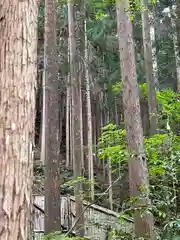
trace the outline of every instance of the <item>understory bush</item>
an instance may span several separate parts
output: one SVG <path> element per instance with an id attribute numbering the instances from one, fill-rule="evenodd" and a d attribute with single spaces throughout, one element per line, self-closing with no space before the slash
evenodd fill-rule
<path id="1" fill-rule="evenodd" d="M 178 94 L 169 89 L 170 90 L 163 90 L 157 93 L 157 98 L 159 106 L 159 115 L 158 117 L 161 129 L 160 133 L 144 138 L 145 150 L 149 175 L 150 189 L 150 197 L 152 204 L 150 211 L 152 211 L 155 219 L 155 224 L 158 230 L 156 239 L 180 239 L 180 193 L 179 189 L 180 183 L 180 137 L 178 131 L 178 125 L 180 121 L 180 94 Z M 118 129 L 115 124 L 110 123 L 103 127 L 101 136 L 98 143 L 98 157 L 102 160 L 107 161 L 112 170 L 112 172 L 117 170 L 117 165 L 119 169 L 118 171 L 123 175 L 127 166 L 128 159 L 130 158 L 127 148 L 126 133 L 124 129 Z M 125 209 L 123 209 L 123 213 L 132 215 L 133 209 L 131 206 L 132 199 L 129 199 L 125 205 Z M 146 87 L 144 84 L 140 89 L 142 94 L 146 94 Z M 123 239 L 131 239 L 127 237 Z"/>

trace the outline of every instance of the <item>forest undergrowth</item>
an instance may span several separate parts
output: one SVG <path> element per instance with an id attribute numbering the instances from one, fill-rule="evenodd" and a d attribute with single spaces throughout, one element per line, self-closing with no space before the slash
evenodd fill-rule
<path id="1" fill-rule="evenodd" d="M 141 192 L 143 198 L 148 190 L 152 204 L 136 208 L 136 199 L 129 198 L 123 204 L 123 208 L 119 215 L 119 221 L 123 221 L 123 217 L 132 217 L 136 210 L 143 214 L 148 211 L 152 212 L 155 220 L 155 239 L 174 240 L 180 239 L 180 216 L 179 212 L 180 194 L 179 188 L 180 184 L 180 178 L 179 174 L 180 166 L 180 138 L 179 133 L 180 111 L 180 95 L 169 89 L 157 92 L 157 97 L 159 108 L 159 131 L 157 134 L 150 136 L 145 136 L 144 139 L 145 148 L 146 152 L 148 169 L 149 173 L 150 189 L 146 189 L 142 185 Z M 98 158 L 108 162 L 109 166 L 113 172 L 118 171 L 123 175 L 127 166 L 129 157 L 126 138 L 126 131 L 122 128 L 110 123 L 103 127 L 101 136 L 98 142 Z M 121 231 L 118 232 L 113 230 L 108 233 L 107 239 L 125 239 L 130 240 L 136 239 L 129 233 Z M 53 240 L 70 239 L 68 236 L 62 235 L 52 235 L 45 236 L 44 240 Z M 147 84 L 140 85 L 141 97 L 147 98 Z M 119 92 L 121 86 L 119 85 L 113 88 Z M 73 238 L 72 239 L 83 239 L 81 238 Z"/>

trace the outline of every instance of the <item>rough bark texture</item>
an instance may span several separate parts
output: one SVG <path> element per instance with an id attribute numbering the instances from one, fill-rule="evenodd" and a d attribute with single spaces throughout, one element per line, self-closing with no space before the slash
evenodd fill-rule
<path id="1" fill-rule="evenodd" d="M 47 113 L 46 111 L 47 124 L 45 130 L 45 145 L 46 153 L 45 162 L 46 166 L 45 187 L 45 234 L 55 231 L 60 231 L 61 229 L 60 187 L 60 156 L 59 158 L 60 149 L 59 116 L 59 94 L 58 87 L 59 85 L 57 77 L 58 68 L 57 67 L 56 35 L 56 0 L 45 0 L 45 17 L 44 56 L 46 88 L 46 95 Z"/>
<path id="2" fill-rule="evenodd" d="M 37 1 L 33 0 L 26 1 L 10 0 L 5 0 L 0 2 L 0 93 L 0 239 L 5 240 L 27 240 L 28 221 L 31 201 L 31 192 L 33 173 L 32 169 L 33 163 L 33 152 L 35 121 L 35 95 L 37 68 Z"/>
<path id="3" fill-rule="evenodd" d="M 81 156 L 82 158 L 81 149 L 81 115 L 80 110 L 81 112 L 80 95 L 81 91 L 80 90 L 80 80 L 78 76 L 78 63 L 77 59 L 75 35 L 75 24 L 73 16 L 73 8 L 74 4 L 71 0 L 69 3 L 68 1 L 68 12 L 69 34 L 69 40 L 70 62 L 70 74 L 71 78 L 72 96 L 72 118 L 73 142 L 72 140 L 73 146 L 73 162 L 74 178 L 76 179 L 82 175 L 82 161 Z M 75 190 L 76 212 L 76 218 L 79 218 L 83 211 L 82 186 L 81 182 L 77 182 L 75 186 Z M 82 215 L 78 221 L 76 228 L 77 234 L 81 236 L 84 236 L 84 216 Z"/>
<path id="4" fill-rule="evenodd" d="M 127 0 L 121 1 L 117 0 L 117 25 L 119 41 L 121 70 L 123 85 L 123 95 L 124 115 L 126 131 L 126 134 L 130 156 L 129 165 L 129 176 L 130 194 L 132 198 L 137 200 L 135 204 L 136 207 L 141 207 L 141 204 L 145 205 L 150 203 L 147 192 L 147 197 L 142 197 L 142 193 L 141 189 L 148 189 L 148 176 L 146 162 L 146 158 L 144 152 L 143 137 L 143 133 L 141 120 L 140 115 L 140 106 L 139 101 L 137 81 L 135 59 L 134 45 L 132 33 L 132 24 L 125 9 L 128 7 Z M 153 232 L 153 220 L 152 215 L 145 212 L 142 216 L 138 210 L 134 215 L 135 223 L 135 232 L 137 237 L 142 237 L 145 239 L 151 239 Z"/>
<path id="5" fill-rule="evenodd" d="M 148 106 L 149 110 L 150 128 L 150 134 L 155 134 L 157 129 L 157 105 L 155 88 L 155 84 L 154 80 L 153 75 L 152 48 L 151 42 L 150 27 L 150 22 L 148 10 L 148 0 L 141 0 L 141 3 L 145 10 L 143 10 L 141 14 L 142 20 L 143 41 L 144 49 L 144 57 L 145 65 L 146 79 L 148 86 Z"/>

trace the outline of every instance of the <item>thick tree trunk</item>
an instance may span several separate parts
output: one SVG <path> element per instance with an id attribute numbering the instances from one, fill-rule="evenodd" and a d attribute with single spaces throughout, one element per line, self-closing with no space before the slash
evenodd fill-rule
<path id="1" fill-rule="evenodd" d="M 33 176 L 33 154 L 35 119 L 35 94 L 37 70 L 37 3 L 35 0 L 23 1 L 13 0 L 15 1 L 5 0 L 0 4 L 0 94 L 0 239 L 5 240 L 27 240 L 28 232 L 28 220 L 30 211 L 31 197 L 31 191 Z"/>
<path id="2" fill-rule="evenodd" d="M 45 180 L 45 233 L 47 234 L 54 231 L 61 231 L 61 217 L 60 194 L 60 148 L 59 144 L 60 140 L 59 126 L 59 94 L 58 87 L 59 85 L 57 77 L 58 69 L 57 62 L 56 39 L 56 0 L 45 0 L 45 19 L 44 52 L 45 78 L 47 98 L 46 97 L 47 111 L 46 116 L 47 120 L 47 124 L 45 130 L 45 147 L 46 151 L 45 162 L 46 167 Z"/>
<path id="3" fill-rule="evenodd" d="M 141 119 L 140 114 L 140 108 L 138 92 L 137 78 L 136 74 L 135 55 L 133 38 L 132 33 L 132 24 L 127 13 L 125 9 L 129 7 L 127 0 L 121 1 L 117 0 L 117 25 L 119 42 L 120 56 L 121 70 L 123 85 L 123 95 L 124 115 L 126 131 L 126 135 L 128 143 L 128 146 L 130 157 L 128 164 L 129 166 L 129 176 L 130 194 L 133 199 L 137 199 L 133 206 L 141 209 L 141 205 L 149 205 L 150 201 L 148 197 L 148 176 L 146 162 L 146 158 L 144 153 L 143 134 Z M 153 218 L 150 213 L 145 211 L 141 215 L 140 211 L 136 211 L 134 216 L 135 224 L 135 232 L 137 237 L 141 237 L 145 239 L 152 239 L 153 233 Z"/>
<path id="4" fill-rule="evenodd" d="M 144 49 L 144 57 L 145 65 L 146 79 L 148 86 L 148 106 L 149 110 L 150 130 L 150 134 L 155 134 L 157 129 L 157 105 L 155 88 L 155 84 L 154 80 L 153 75 L 152 48 L 151 41 L 150 26 L 150 22 L 148 10 L 148 0 L 141 0 L 142 5 L 144 9 L 141 14 L 142 20 L 143 41 Z"/>

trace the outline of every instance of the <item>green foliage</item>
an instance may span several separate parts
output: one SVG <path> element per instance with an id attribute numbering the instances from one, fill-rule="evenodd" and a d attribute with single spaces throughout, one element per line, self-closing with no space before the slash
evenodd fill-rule
<path id="1" fill-rule="evenodd" d="M 173 91 L 174 90 L 169 89 L 165 89 L 158 92 L 157 93 L 157 98 L 159 105 L 160 103 L 161 109 L 161 113 L 166 116 L 169 120 L 170 122 L 174 121 L 179 122 L 180 120 L 180 94 Z"/>
<path id="2" fill-rule="evenodd" d="M 84 240 L 87 238 L 75 237 L 68 237 L 65 235 L 58 232 L 54 232 L 56 233 L 51 233 L 43 237 L 42 240 Z"/>
<path id="3" fill-rule="evenodd" d="M 38 37 L 39 39 L 43 39 L 44 35 L 44 6 L 41 6 L 41 4 L 38 10 Z"/>
<path id="4" fill-rule="evenodd" d="M 157 134 L 144 139 L 145 147 L 147 158 L 147 163 L 149 172 L 150 190 L 150 195 L 152 202 L 152 209 L 156 222 L 161 225 L 167 227 L 162 233 L 168 235 L 169 233 L 172 237 L 176 236 L 179 231 L 180 225 L 177 224 L 177 200 L 177 194 L 179 194 L 177 188 L 179 183 L 180 171 L 180 136 L 174 134 L 171 130 L 170 126 L 173 120 L 179 121 L 180 106 L 178 101 L 179 95 L 171 90 L 170 89 L 164 90 L 157 93 L 158 102 L 162 112 L 167 117 L 169 122 L 168 126 L 167 133 Z M 114 124 L 109 124 L 104 127 L 98 145 L 98 156 L 100 159 L 107 160 L 112 167 L 114 163 L 121 163 L 121 173 L 126 166 L 130 155 L 128 154 L 127 143 L 125 135 L 125 130 L 119 129 Z M 141 85 L 140 90 L 146 94 L 146 85 Z M 124 212 L 132 212 L 132 208 L 128 208 Z M 171 234 L 173 230 L 173 235 Z"/>
<path id="5" fill-rule="evenodd" d="M 110 165 L 113 165 L 113 163 L 121 162 L 122 164 L 128 159 L 127 144 L 125 138 L 125 130 L 115 128 L 117 127 L 111 123 L 102 128 L 103 131 L 98 143 L 98 149 L 99 149 L 98 153 L 98 157 L 103 160 L 108 159 Z"/>
<path id="6" fill-rule="evenodd" d="M 65 237 L 65 235 L 63 235 L 59 232 L 53 232 L 55 233 L 51 233 L 47 235 L 46 235 L 41 239 L 44 240 L 66 240 L 64 239 L 69 240 L 71 239 L 69 237 Z"/>
<path id="7" fill-rule="evenodd" d="M 171 89 L 164 89 L 162 90 L 157 92 L 156 95 L 157 100 L 159 108 L 159 114 L 158 116 L 161 127 L 163 126 L 164 129 L 168 130 L 167 127 L 167 123 L 171 125 L 170 127 L 174 132 L 178 130 L 178 126 L 180 122 L 180 93 L 175 92 Z M 148 90 L 148 86 L 147 83 L 141 83 L 143 84 L 139 84 L 139 88 L 140 98 L 142 101 L 143 99 L 147 101 Z M 112 85 L 112 91 L 115 95 L 115 96 L 123 94 L 122 93 L 122 82 L 117 82 L 116 84 Z"/>
<path id="8" fill-rule="evenodd" d="M 143 84 L 139 84 L 140 98 L 141 99 L 146 99 L 147 101 L 148 91 L 148 87 L 147 83 L 141 83 Z"/>
<path id="9" fill-rule="evenodd" d="M 123 88 L 122 82 L 123 81 L 119 82 L 115 83 L 117 84 L 112 85 L 112 90 L 115 94 L 116 95 L 120 93 L 121 91 L 122 93 L 122 86 Z"/>
<path id="10" fill-rule="evenodd" d="M 139 84 L 140 98 L 147 99 L 148 88 L 147 83 L 141 83 L 143 84 Z M 123 85 L 122 81 L 120 81 L 118 82 L 113 85 L 112 86 L 112 91 L 115 95 L 122 94 L 122 91 Z"/>

